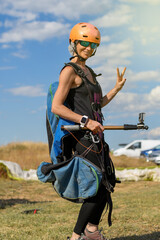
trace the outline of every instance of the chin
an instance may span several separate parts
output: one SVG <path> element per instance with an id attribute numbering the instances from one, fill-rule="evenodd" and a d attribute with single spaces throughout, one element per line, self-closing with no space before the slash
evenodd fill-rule
<path id="1" fill-rule="evenodd" d="M 84 55 L 86 56 L 81 56 L 86 60 L 91 56 L 86 55 L 88 56 Z"/>

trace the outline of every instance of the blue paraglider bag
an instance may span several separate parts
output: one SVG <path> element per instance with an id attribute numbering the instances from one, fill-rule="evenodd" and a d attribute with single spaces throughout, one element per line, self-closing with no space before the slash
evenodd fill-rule
<path id="1" fill-rule="evenodd" d="M 68 131 L 60 129 L 62 125 L 75 125 L 75 123 L 64 119 L 58 116 L 51 112 L 52 102 L 53 98 L 58 86 L 58 82 L 54 82 L 54 83 L 50 85 L 47 97 L 46 123 L 48 139 L 49 151 L 51 159 L 51 163 L 43 162 L 40 165 L 37 170 L 37 175 L 39 180 L 44 183 L 48 182 L 52 183 L 54 188 L 59 195 L 64 198 L 73 201 L 77 201 L 88 198 L 94 196 L 97 192 L 102 179 L 102 173 L 101 169 L 83 157 L 76 154 L 74 154 L 68 158 L 64 155 L 63 150 L 63 144 L 64 139 L 70 135 Z M 67 145 L 70 146 L 70 139 L 67 140 Z"/>

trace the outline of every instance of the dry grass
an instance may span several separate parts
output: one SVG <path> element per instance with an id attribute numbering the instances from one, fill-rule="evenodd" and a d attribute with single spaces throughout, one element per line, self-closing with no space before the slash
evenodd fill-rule
<path id="1" fill-rule="evenodd" d="M 77 216 L 81 204 L 72 203 L 61 198 L 55 193 L 51 184 L 43 184 L 36 181 L 15 181 L 0 179 L 0 220 L 1 224 L 0 233 L 0 239 L 7 240 L 15 239 L 16 240 L 64 240 L 71 235 Z M 159 221 L 160 217 L 159 204 L 159 198 L 160 190 L 158 182 L 141 182 L 124 182 L 116 186 L 115 191 L 112 196 L 114 205 L 112 221 L 113 219 L 113 226 L 109 229 L 107 223 L 107 213 L 104 217 L 99 227 L 103 227 L 106 235 L 110 240 L 160 240 L 160 228 Z M 38 209 L 39 209 L 38 213 L 34 215 L 32 210 L 30 214 L 25 214 L 24 211 Z"/>
<path id="2" fill-rule="evenodd" d="M 49 152 L 48 148 L 48 144 L 44 143 L 23 142 L 14 142 L 16 143 L 11 143 L 7 145 L 3 146 L 0 147 L 0 160 L 5 160 L 15 162 L 19 164 L 23 170 L 32 169 L 36 169 L 42 161 L 50 162 Z M 135 168 L 139 167 L 143 168 L 148 167 L 156 167 L 155 163 L 148 162 L 143 158 L 131 158 L 124 156 L 116 157 L 111 154 L 112 159 L 116 168 Z"/>
<path id="3" fill-rule="evenodd" d="M 18 163 L 21 167 L 23 170 L 32 169 L 36 169 L 41 162 L 44 161 L 50 162 L 49 152 L 48 147 L 48 145 L 44 143 L 43 143 L 23 142 L 18 142 L 14 143 L 11 143 L 7 145 L 3 146 L 0 147 L 0 160 L 5 160 Z"/>
<path id="4" fill-rule="evenodd" d="M 15 181 L 3 178 L 0 178 L 0 220 L 1 224 L 0 233 L 0 239 L 7 240 L 13 239 L 16 240 L 23 239 L 32 240 L 65 240 L 67 235 L 71 235 L 80 206 L 79 204 L 74 204 L 63 199 L 58 196 L 53 189 L 52 185 L 48 183 L 44 184 L 38 181 Z M 160 229 L 159 220 L 160 218 L 159 203 L 160 190 L 158 182 L 144 181 L 138 182 L 122 182 L 121 184 L 117 184 L 113 197 L 114 206 L 113 215 L 113 226 L 110 228 L 107 227 L 107 214 L 101 223 L 107 236 L 112 240 L 160 240 Z M 50 161 L 47 144 L 41 143 L 24 142 L 22 143 L 13 143 L 0 147 L 0 159 L 16 162 L 24 169 L 36 169 L 40 162 L 45 161 Z M 138 158 L 116 157 L 112 156 L 112 158 L 116 168 L 125 167 L 147 167 L 151 166 L 155 167 L 154 163 L 147 163 L 144 159 Z M 39 209 L 38 213 L 33 215 L 33 211 L 29 214 L 24 214 L 24 210 L 33 210 L 35 209 Z"/>
<path id="5" fill-rule="evenodd" d="M 116 169 L 117 168 L 141 168 L 156 167 L 155 163 L 151 162 L 146 162 L 146 159 L 144 158 L 139 158 L 123 156 L 115 156 L 111 155 L 111 157 L 114 163 Z"/>

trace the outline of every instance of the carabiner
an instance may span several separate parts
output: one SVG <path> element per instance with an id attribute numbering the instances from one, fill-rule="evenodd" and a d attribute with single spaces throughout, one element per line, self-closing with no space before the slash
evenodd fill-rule
<path id="1" fill-rule="evenodd" d="M 90 133 L 91 138 L 94 144 L 95 143 L 99 143 L 100 141 L 100 139 L 98 135 L 93 135 L 91 131 Z"/>

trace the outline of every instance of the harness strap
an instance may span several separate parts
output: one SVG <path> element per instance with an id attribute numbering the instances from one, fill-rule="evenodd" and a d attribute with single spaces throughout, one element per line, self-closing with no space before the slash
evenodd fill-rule
<path id="1" fill-rule="evenodd" d="M 102 222 L 103 219 L 109 208 L 108 219 L 108 225 L 111 226 L 112 226 L 112 222 L 111 215 L 112 217 L 113 204 L 111 196 L 111 193 L 107 192 L 106 195 L 107 193 L 107 204 L 106 209 L 102 217 L 101 218 L 100 222 Z"/>
<path id="2" fill-rule="evenodd" d="M 70 62 L 64 65 L 68 66 L 72 66 L 74 69 L 77 75 L 82 78 L 83 82 L 84 82 L 89 94 L 90 102 L 92 102 L 92 96 L 90 90 L 88 86 L 88 84 L 86 80 L 86 75 L 82 69 L 76 64 L 72 62 Z M 96 74 L 92 72 L 94 71 L 92 70 L 91 72 L 93 75 L 95 81 L 95 78 Z M 88 68 L 89 70 L 89 67 Z"/>
<path id="3" fill-rule="evenodd" d="M 93 143 L 81 154 L 79 155 L 85 158 L 86 156 L 91 150 L 94 146 L 94 143 Z"/>
<path id="4" fill-rule="evenodd" d="M 103 115 L 100 110 L 100 98 L 98 102 L 98 103 L 93 101 L 92 99 L 92 95 L 87 81 L 87 77 L 85 73 L 84 72 L 81 67 L 80 67 L 76 64 L 72 62 L 68 62 L 70 63 L 65 63 L 65 66 L 72 66 L 74 69 L 76 73 L 80 78 L 81 76 L 81 78 L 85 85 L 88 92 L 90 103 L 92 111 L 93 117 L 96 121 L 99 120 L 100 120 L 99 118 L 100 117 L 102 122 L 103 118 L 104 120 Z M 102 97 L 102 90 L 100 85 L 96 79 L 97 76 L 101 76 L 103 74 L 99 73 L 101 74 L 97 74 L 92 70 L 94 69 L 92 69 L 86 65 L 87 69 L 88 68 L 92 75 L 94 80 L 100 89 L 101 93 L 101 99 Z M 99 117 L 98 116 L 97 118 L 97 113 L 99 116 Z"/>
<path id="5" fill-rule="evenodd" d="M 104 148 L 103 146 L 102 152 L 101 156 L 100 154 L 97 154 L 98 159 L 99 157 L 99 162 L 101 167 L 102 173 L 103 174 L 102 181 L 103 185 L 105 186 L 109 193 L 114 192 L 114 188 L 110 183 L 107 177 L 106 171 L 104 163 L 104 157 L 105 159 L 104 152 Z M 97 145 L 94 145 L 96 149 L 97 149 Z"/>
<path id="6" fill-rule="evenodd" d="M 64 129 L 67 131 L 74 137 L 77 142 L 85 148 L 87 149 L 90 148 L 90 149 L 89 150 L 97 154 L 100 154 L 102 152 L 103 148 L 103 143 L 101 139 L 101 149 L 98 151 L 96 151 L 92 149 L 89 147 L 91 146 L 87 147 L 78 140 L 74 134 L 67 129 Z M 95 144 L 94 145 L 95 147 Z"/>

